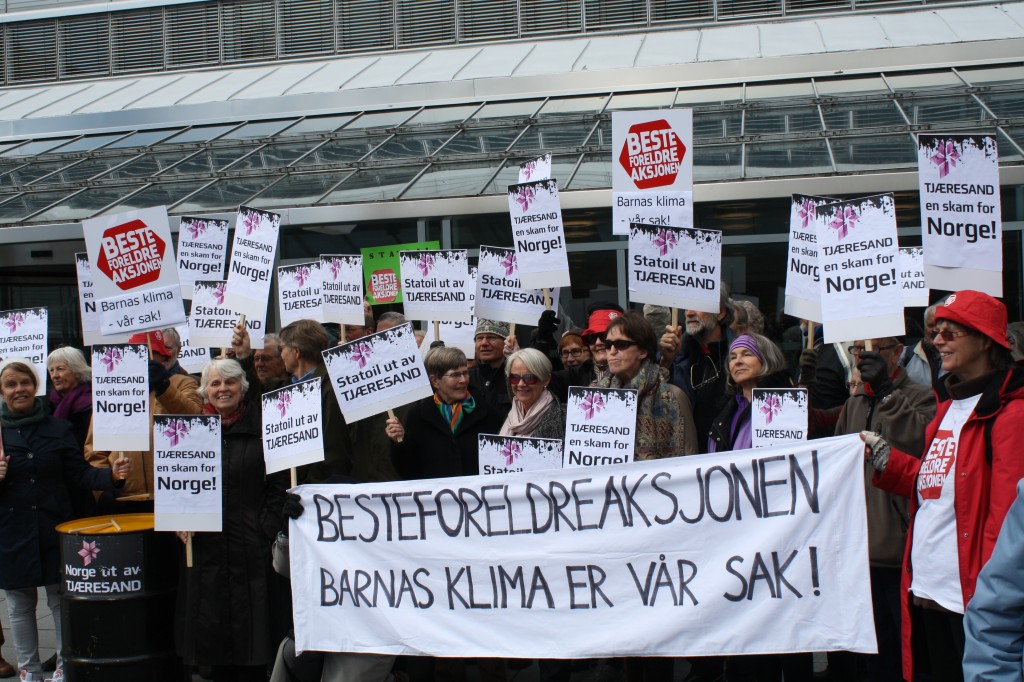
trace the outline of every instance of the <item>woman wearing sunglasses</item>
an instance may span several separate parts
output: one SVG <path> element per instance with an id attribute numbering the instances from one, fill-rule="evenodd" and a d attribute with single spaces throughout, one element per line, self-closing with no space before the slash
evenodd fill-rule
<path id="1" fill-rule="evenodd" d="M 527 348 L 512 354 L 506 364 L 506 374 L 513 399 L 512 407 L 499 435 L 544 438 L 563 439 L 565 430 L 565 411 L 555 396 L 547 390 L 552 374 L 552 365 L 543 352 L 533 348 Z"/>
<path id="2" fill-rule="evenodd" d="M 965 290 L 953 294 L 936 310 L 933 340 L 947 374 L 935 387 L 939 400 L 936 416 L 926 429 L 924 453 L 904 453 L 876 433 L 862 432 L 874 470 L 873 483 L 884 490 L 910 498 L 910 525 L 901 576 L 903 671 L 904 679 L 914 679 L 914 672 L 930 672 L 932 680 L 961 680 L 964 645 L 963 613 L 974 594 L 978 573 L 990 556 L 1007 511 L 1016 497 L 1016 484 L 1024 475 L 1024 370 L 1013 365 L 1007 338 L 1007 311 L 1000 301 L 977 291 Z M 990 679 L 986 673 L 976 679 Z"/>

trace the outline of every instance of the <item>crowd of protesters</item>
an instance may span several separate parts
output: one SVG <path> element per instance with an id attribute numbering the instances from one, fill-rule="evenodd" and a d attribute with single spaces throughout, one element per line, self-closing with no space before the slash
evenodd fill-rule
<path id="1" fill-rule="evenodd" d="M 925 311 L 922 322 L 908 319 L 908 335 L 824 345 L 820 327 L 767 319 L 751 301 L 731 299 L 724 284 L 718 312 L 680 311 L 682 324 L 673 325 L 670 311 L 653 306 L 629 311 L 610 301 L 590 305 L 585 325 L 576 326 L 555 311 L 544 312 L 535 329 L 512 334 L 506 322 L 478 320 L 474 357 L 428 338 L 424 361 L 433 393 L 429 398 L 349 425 L 342 415 L 320 354 L 343 338 L 346 343 L 406 322 L 402 314 L 388 311 L 375 320 L 368 305 L 363 325 L 324 325 L 307 319 L 291 323 L 254 350 L 244 328 L 236 329 L 231 347 L 205 367 L 197 381 L 177 364 L 181 341 L 172 329 L 132 338 L 150 346 L 150 414 L 217 414 L 222 419 L 223 531 L 193 534 L 194 568 L 179 572 L 175 646 L 184 666 L 217 681 L 399 680 L 463 680 L 471 668 L 480 680 L 507 680 L 530 661 L 442 659 L 296 651 L 290 628 L 287 522 L 304 511 L 300 496 L 286 493 L 287 474 L 267 475 L 260 441 L 262 393 L 317 376 L 321 381 L 325 461 L 298 469 L 298 483 L 355 483 L 477 475 L 480 433 L 563 439 L 568 388 L 584 385 L 638 390 L 634 458 L 644 460 L 751 448 L 751 390 L 797 386 L 809 389 L 811 437 L 859 433 L 865 444 L 866 499 L 872 602 L 878 654 L 829 653 L 827 677 L 837 680 L 901 680 L 1021 679 L 1024 632 L 1024 503 L 1013 505 L 1024 467 L 1024 333 L 999 300 L 971 290 L 948 295 Z M 93 446 L 90 369 L 80 350 L 59 347 L 47 360 L 52 391 L 38 399 L 33 369 L 16 361 L 0 365 L 0 587 L 5 589 L 21 680 L 63 680 L 62 661 L 41 662 L 35 623 L 37 588 L 44 587 L 60 643 L 57 523 L 98 513 L 152 511 L 153 452 L 97 451 Z M 811 680 L 814 676 L 811 652 L 779 655 L 691 658 L 687 680 Z M 674 680 L 672 658 L 631 658 L 601 663 L 610 673 L 628 680 Z M 599 663 L 545 659 L 537 667 L 542 680 L 569 680 L 576 669 Z M 0 678 L 18 674 L 0 658 Z"/>

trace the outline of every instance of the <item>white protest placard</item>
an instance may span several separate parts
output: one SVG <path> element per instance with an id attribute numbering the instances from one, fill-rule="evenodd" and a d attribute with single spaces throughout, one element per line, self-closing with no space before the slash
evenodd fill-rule
<path id="1" fill-rule="evenodd" d="M 321 379 L 318 377 L 263 394 L 262 401 L 264 420 L 263 446 L 266 469 L 268 474 L 324 460 L 323 431 L 321 391 Z"/>
<path id="2" fill-rule="evenodd" d="M 228 220 L 183 216 L 180 221 L 177 246 L 177 255 L 178 273 L 182 294 L 185 299 L 192 299 L 193 283 L 197 280 L 223 280 L 226 256 L 226 246 L 229 224 Z"/>
<path id="3" fill-rule="evenodd" d="M 637 391 L 632 389 L 620 389 L 589 387 L 569 387 L 566 409 L 566 423 L 563 464 L 564 468 L 584 466 L 588 467 L 632 462 L 634 458 L 636 417 L 637 411 Z"/>
<path id="4" fill-rule="evenodd" d="M 524 289 L 519 278 L 518 258 L 514 249 L 481 245 L 479 252 L 476 304 L 476 314 L 479 318 L 495 320 L 524 325 L 535 326 L 541 315 L 546 310 L 543 289 Z M 551 310 L 558 310 L 560 290 L 556 288 L 549 291 Z"/>
<path id="5" fill-rule="evenodd" d="M 148 363 L 149 355 L 147 346 L 142 344 L 122 345 L 97 345 L 92 345 L 92 382 L 93 411 L 92 424 L 94 449 L 100 451 L 150 451 L 150 411 Z"/>
<path id="6" fill-rule="evenodd" d="M 365 321 L 363 306 L 363 264 L 361 255 L 320 255 L 321 288 L 323 300 L 323 318 L 325 322 L 333 322 L 341 324 L 363 325 Z"/>
<path id="7" fill-rule="evenodd" d="M 927 307 L 929 303 L 929 292 L 924 271 L 924 252 L 923 247 L 900 247 L 899 265 L 899 277 L 905 307 Z"/>
<path id="8" fill-rule="evenodd" d="M 37 379 L 36 395 L 45 395 L 48 375 L 47 361 L 48 351 L 47 339 L 48 333 L 48 311 L 45 307 L 0 311 L 0 360 L 17 359 L 23 360 L 33 366 Z"/>
<path id="9" fill-rule="evenodd" d="M 976 289 L 997 297 L 1002 297 L 1003 261 L 999 161 L 996 136 L 981 134 L 923 134 L 918 134 L 918 153 L 921 218 L 925 276 L 929 287 L 944 290 Z"/>
<path id="10" fill-rule="evenodd" d="M 827 204 L 816 208 L 822 318 L 825 343 L 901 335 L 905 333 L 902 296 L 898 276 L 898 248 L 894 199 L 892 193 Z"/>
<path id="11" fill-rule="evenodd" d="M 284 327 L 292 322 L 302 319 L 308 319 L 324 323 L 322 289 L 321 262 L 317 260 L 312 262 L 277 267 L 278 279 L 280 327 Z"/>
<path id="12" fill-rule="evenodd" d="M 416 341 L 411 323 L 406 323 L 327 350 L 322 353 L 341 410 L 346 422 L 350 423 L 434 395 Z"/>
<path id="13" fill-rule="evenodd" d="M 769 447 L 808 440 L 808 391 L 803 388 L 786 388 L 764 389 L 755 388 L 752 392 L 751 409 L 751 426 L 752 444 L 754 448 Z"/>
<path id="14" fill-rule="evenodd" d="M 219 415 L 153 415 L 154 438 L 153 451 L 155 487 L 154 496 L 155 531 L 221 532 L 222 528 L 222 497 L 223 491 L 221 437 L 221 419 Z"/>
<path id="15" fill-rule="evenodd" d="M 467 250 L 402 251 L 399 254 L 400 274 L 403 297 L 404 314 L 409 320 L 435 320 L 468 322 L 472 314 L 472 303 L 469 297 L 469 275 Z"/>
<path id="16" fill-rule="evenodd" d="M 816 226 L 816 208 L 834 201 L 826 198 L 795 194 L 791 197 L 791 205 L 787 259 L 787 267 L 784 310 L 788 314 L 801 319 L 821 323 L 820 278 Z"/>
<path id="17" fill-rule="evenodd" d="M 613 235 L 629 235 L 631 222 L 662 226 L 693 227 L 692 113 L 690 109 L 642 111 L 616 111 L 612 113 L 612 153 Z"/>
<path id="18" fill-rule="evenodd" d="M 181 343 L 179 351 L 178 360 L 179 365 L 188 372 L 194 374 L 201 372 L 202 368 L 210 361 L 209 347 L 205 346 L 193 346 L 190 340 L 188 325 L 174 327 L 178 333 Z"/>
<path id="19" fill-rule="evenodd" d="M 195 281 L 191 312 L 188 321 L 190 342 L 195 346 L 220 347 L 230 347 L 233 331 L 241 316 L 226 305 L 226 292 L 228 285 L 226 281 Z M 265 317 L 247 315 L 245 325 L 250 337 L 251 347 L 255 349 L 262 348 L 265 335 Z"/>
<path id="20" fill-rule="evenodd" d="M 360 485 L 311 485 L 298 488 L 305 512 L 290 523 L 291 578 L 297 650 L 432 656 L 542 658 L 739 655 L 838 650 L 873 653 L 877 647 L 873 623 L 864 490 L 863 444 L 857 434 L 769 448 L 618 464 L 596 469 L 566 469 Z M 358 589 L 361 583 L 394 585 L 394 589 Z M 780 623 L 814 623 L 813 627 L 779 627 Z"/>
<path id="21" fill-rule="evenodd" d="M 478 437 L 479 471 L 486 475 L 528 471 L 537 471 L 562 468 L 563 443 L 556 439 L 550 439 L 480 434 Z"/>
<path id="22" fill-rule="evenodd" d="M 465 322 L 440 321 L 436 322 L 439 339 L 444 342 L 446 346 L 460 349 L 469 357 L 473 357 L 476 351 L 475 346 L 475 332 L 477 321 L 476 315 L 471 315 L 469 321 Z M 470 267 L 467 282 L 467 296 L 472 310 L 475 306 L 478 267 Z M 428 338 L 426 343 L 421 344 L 420 349 L 424 358 L 430 349 L 429 344 L 433 339 L 434 321 L 427 320 L 424 327 Z"/>
<path id="23" fill-rule="evenodd" d="M 550 289 L 570 285 L 567 253 L 558 192 L 557 181 L 551 179 L 522 184 L 508 186 L 508 198 L 514 242 L 518 261 L 520 281 L 523 287 L 529 289 Z"/>
<path id="24" fill-rule="evenodd" d="M 86 347 L 99 343 L 127 343 L 130 334 L 104 336 L 100 334 L 100 319 L 95 296 L 92 275 L 92 268 L 86 252 L 75 253 L 76 272 L 77 276 L 83 343 Z"/>
<path id="25" fill-rule="evenodd" d="M 518 183 L 525 183 L 537 180 L 551 179 L 552 160 L 552 156 L 549 152 L 529 160 L 519 165 Z"/>
<path id="26" fill-rule="evenodd" d="M 628 286 L 631 301 L 635 303 L 647 303 L 681 309 L 687 309 L 716 313 L 720 311 L 720 295 L 722 235 L 721 231 L 632 224 L 629 231 L 628 274 Z"/>
<path id="27" fill-rule="evenodd" d="M 280 227 L 280 214 L 242 206 L 237 213 L 225 301 L 226 305 L 237 313 L 265 320 L 267 304 L 269 296 Z"/>
<path id="28" fill-rule="evenodd" d="M 184 322 L 185 314 L 173 251 L 166 209 L 161 206 L 83 220 L 82 226 L 90 262 L 93 266 L 91 273 L 100 316 L 100 332 L 104 337 L 165 328 Z"/>

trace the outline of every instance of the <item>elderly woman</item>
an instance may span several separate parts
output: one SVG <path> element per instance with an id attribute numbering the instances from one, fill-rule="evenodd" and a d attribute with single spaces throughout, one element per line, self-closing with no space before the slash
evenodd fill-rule
<path id="1" fill-rule="evenodd" d="M 272 641 L 268 594 L 271 545 L 282 520 L 280 512 L 287 480 L 284 473 L 267 476 L 264 465 L 260 408 L 243 400 L 249 385 L 243 370 L 236 360 L 222 359 L 209 362 L 202 372 L 200 390 L 205 400 L 203 413 L 221 416 L 222 444 L 223 515 L 222 532 L 193 534 L 193 568 L 181 570 L 176 615 L 177 647 L 185 665 L 211 666 L 215 681 L 261 682 L 266 679 L 266 665 L 272 661 L 277 642 Z M 187 534 L 178 533 L 184 543 Z"/>
<path id="2" fill-rule="evenodd" d="M 563 439 L 565 428 L 565 412 L 558 400 L 547 388 L 551 381 L 552 365 L 546 356 L 537 349 L 529 348 L 518 351 L 509 357 L 506 363 L 506 374 L 513 399 L 512 407 L 499 435 Z"/>
<path id="3" fill-rule="evenodd" d="M 36 623 L 37 587 L 45 586 L 48 605 L 53 615 L 58 653 L 61 640 L 61 623 L 58 590 L 60 551 L 56 525 L 73 518 L 66 480 L 85 490 L 109 490 L 121 484 L 130 471 L 129 461 L 118 459 L 109 470 L 93 468 L 85 461 L 68 424 L 47 414 L 41 399 L 36 397 L 38 380 L 33 368 L 20 361 L 9 361 L 0 368 L 0 394 L 3 398 L 0 415 L 3 450 L 0 454 L 0 585 L 5 591 L 12 632 L 22 679 L 42 679 Z M 62 662 L 59 657 L 52 680 L 63 681 Z"/>
<path id="4" fill-rule="evenodd" d="M 558 349 L 559 357 L 564 368 L 569 370 L 579 368 L 590 359 L 590 353 L 578 330 L 566 332 L 562 337 L 558 345 Z"/>
<path id="5" fill-rule="evenodd" d="M 72 347 L 62 347 L 51 352 L 47 359 L 47 367 L 53 389 L 48 395 L 53 417 L 70 422 L 73 434 L 81 450 L 84 446 L 92 414 L 91 369 L 81 351 Z"/>
<path id="6" fill-rule="evenodd" d="M 935 311 L 934 345 L 948 374 L 935 385 L 939 400 L 935 417 L 926 429 L 924 453 L 905 453 L 888 443 L 882 435 L 862 431 L 875 472 L 873 482 L 884 490 L 910 498 L 910 525 L 901 576 L 903 671 L 904 679 L 913 679 L 916 672 L 930 671 L 933 680 L 961 680 L 964 645 L 963 613 L 974 593 L 978 574 L 992 552 L 1006 513 L 1016 497 L 1016 484 L 1024 475 L 1024 369 L 1013 364 L 1007 339 L 1007 313 L 1004 304 L 986 294 L 966 289 L 949 296 Z"/>

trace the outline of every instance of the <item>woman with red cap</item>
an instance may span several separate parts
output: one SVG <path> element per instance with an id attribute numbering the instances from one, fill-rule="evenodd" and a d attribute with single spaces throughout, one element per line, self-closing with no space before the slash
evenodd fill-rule
<path id="1" fill-rule="evenodd" d="M 1007 339 L 1007 312 L 1002 302 L 978 291 L 964 290 L 951 295 L 936 311 L 936 326 L 929 330 L 948 376 L 935 385 L 939 401 L 935 419 L 927 426 L 924 453 L 904 453 L 893 447 L 880 434 L 862 432 L 875 473 L 873 481 L 879 488 L 910 498 L 910 521 L 901 588 L 903 619 L 903 675 L 906 680 L 914 679 L 914 672 L 930 672 L 932 680 L 962 680 L 962 660 L 964 648 L 963 612 L 974 593 L 978 573 L 990 556 L 1004 518 L 1016 495 L 1016 484 L 1024 475 L 1024 370 L 1013 364 Z"/>

